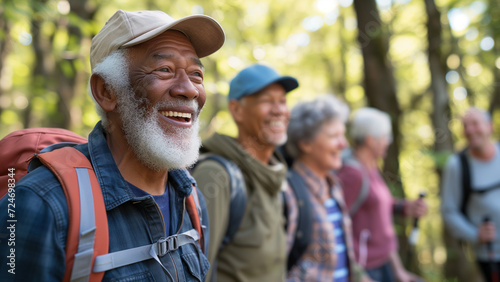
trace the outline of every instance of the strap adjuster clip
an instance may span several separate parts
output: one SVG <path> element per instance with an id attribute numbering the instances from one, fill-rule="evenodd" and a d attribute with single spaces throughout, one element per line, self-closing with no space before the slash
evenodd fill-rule
<path id="1" fill-rule="evenodd" d="M 157 243 L 158 243 L 158 256 L 163 256 L 169 252 L 177 250 L 179 247 L 178 237 L 177 235 L 173 235 L 166 238 L 160 238 Z"/>

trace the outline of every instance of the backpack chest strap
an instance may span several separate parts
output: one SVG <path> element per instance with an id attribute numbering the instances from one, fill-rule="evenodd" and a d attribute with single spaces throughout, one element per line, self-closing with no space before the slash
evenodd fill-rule
<path id="1" fill-rule="evenodd" d="M 166 238 L 162 238 L 152 244 L 119 251 L 103 255 L 96 257 L 94 265 L 93 272 L 102 272 L 135 263 L 154 258 L 162 267 L 162 268 L 166 270 L 165 266 L 161 262 L 159 258 L 170 252 L 177 250 L 181 246 L 188 244 L 195 244 L 199 239 L 198 231 L 193 229 L 177 235 L 173 235 Z"/>

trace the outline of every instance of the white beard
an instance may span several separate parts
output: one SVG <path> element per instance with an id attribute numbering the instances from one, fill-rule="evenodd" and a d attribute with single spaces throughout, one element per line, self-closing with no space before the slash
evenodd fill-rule
<path id="1" fill-rule="evenodd" d="M 129 145 L 138 159 L 146 166 L 152 170 L 157 171 L 184 169 L 193 165 L 198 159 L 201 141 L 198 135 L 199 127 L 199 120 L 197 115 L 198 105 L 196 101 L 186 101 L 178 100 L 167 103 L 157 103 L 149 113 L 146 109 L 148 107 L 139 107 L 147 105 L 149 101 L 144 98 L 139 100 L 135 98 L 134 92 L 130 88 L 118 92 L 117 98 L 118 110 L 123 123 L 123 130 Z M 157 116 L 159 108 L 166 105 L 175 106 L 189 106 L 196 110 L 192 118 L 192 126 L 189 128 L 176 128 L 166 135 L 160 124 Z"/>
<path id="2" fill-rule="evenodd" d="M 287 134 L 283 134 L 283 135 L 277 138 L 272 137 L 270 136 L 266 136 L 269 143 L 274 145 L 275 146 L 280 146 L 286 143 L 287 139 Z"/>

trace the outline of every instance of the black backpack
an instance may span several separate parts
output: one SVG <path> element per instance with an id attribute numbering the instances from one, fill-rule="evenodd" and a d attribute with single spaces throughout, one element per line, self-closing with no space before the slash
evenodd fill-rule
<path id="1" fill-rule="evenodd" d="M 212 160 L 217 162 L 222 165 L 229 175 L 230 185 L 230 201 L 228 225 L 219 250 L 229 243 L 234 237 L 239 227 L 245 211 L 247 200 L 247 193 L 244 180 L 243 175 L 239 167 L 235 163 L 217 155 L 211 154 L 204 154 L 191 170 L 195 170 L 193 169 L 202 162 L 208 160 Z"/>
<path id="2" fill-rule="evenodd" d="M 290 251 L 287 262 L 287 270 L 290 270 L 300 259 L 305 252 L 309 244 L 312 240 L 313 220 L 313 213 L 312 206 L 306 186 L 305 182 L 301 176 L 293 169 L 289 169 L 287 173 L 287 180 L 292 190 L 297 201 L 298 213 L 299 214 L 297 223 L 297 227 L 294 238 L 294 242 Z M 286 219 L 288 215 L 288 209 L 285 200 L 284 203 L 284 213 Z M 285 226 L 285 230 L 287 230 L 287 223 Z"/>
<path id="3" fill-rule="evenodd" d="M 228 226 L 221 244 L 219 250 L 232 241 L 240 225 L 246 208 L 247 198 L 247 193 L 243 175 L 239 167 L 233 162 L 223 157 L 212 154 L 205 154 L 196 164 L 193 169 L 202 162 L 208 160 L 212 160 L 217 162 L 223 166 L 228 173 L 230 180 L 230 202 Z M 312 208 L 307 191 L 303 179 L 295 171 L 291 170 L 287 172 L 287 180 L 291 187 L 297 200 L 299 211 L 298 225 L 296 230 L 294 243 L 290 251 L 287 262 L 287 269 L 290 270 L 298 261 L 307 248 L 312 238 Z M 283 213 L 287 219 L 288 210 L 285 203 Z"/>
<path id="4" fill-rule="evenodd" d="M 500 183 L 494 184 L 479 190 L 477 189 L 472 189 L 472 179 L 470 169 L 469 160 L 467 154 L 467 147 L 458 154 L 462 170 L 462 197 L 460 207 L 460 212 L 468 219 L 467 210 L 468 202 L 470 197 L 472 193 L 483 194 L 490 191 L 495 189 L 500 188 Z"/>

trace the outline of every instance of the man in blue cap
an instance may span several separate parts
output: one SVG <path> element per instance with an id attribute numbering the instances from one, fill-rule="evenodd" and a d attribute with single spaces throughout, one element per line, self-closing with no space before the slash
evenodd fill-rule
<path id="1" fill-rule="evenodd" d="M 299 86 L 295 78 L 281 75 L 267 65 L 255 64 L 243 70 L 231 81 L 228 98 L 230 111 L 238 129 L 237 138 L 216 134 L 203 143 L 202 153 L 214 154 L 237 165 L 242 172 L 247 196 L 246 206 L 237 207 L 244 212 L 236 232 L 229 239 L 226 231 L 235 224 L 229 218 L 236 212 L 230 207 L 233 194 L 230 181 L 236 177 L 230 174 L 224 163 L 211 159 L 199 163 L 192 173 L 206 199 L 210 225 L 209 260 L 212 266 L 212 281 L 284 281 L 286 273 L 287 254 L 286 234 L 284 229 L 282 200 L 280 194 L 286 178 L 286 166 L 280 156 L 274 153 L 277 146 L 284 144 L 287 139 L 287 128 L 289 120 L 289 110 L 286 103 L 286 94 Z"/>

